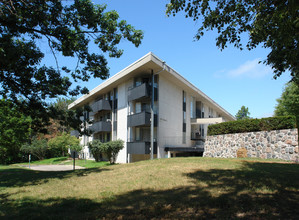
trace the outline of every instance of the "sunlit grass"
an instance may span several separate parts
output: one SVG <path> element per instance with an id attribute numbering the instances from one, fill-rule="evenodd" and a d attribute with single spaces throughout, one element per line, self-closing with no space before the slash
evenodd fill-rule
<path id="1" fill-rule="evenodd" d="M 67 157 L 55 157 L 57 158 L 43 159 L 45 160 L 30 161 L 30 164 L 39 165 L 48 165 L 61 164 L 69 158 Z M 27 163 L 23 163 L 15 164 L 13 165 L 27 165 L 29 164 L 29 160 Z"/>
<path id="2" fill-rule="evenodd" d="M 103 161 L 97 162 L 93 160 L 88 160 L 76 159 L 75 161 L 75 165 L 78 166 L 89 168 L 103 167 L 109 165 L 109 162 Z M 72 158 L 71 160 L 65 161 L 64 164 L 67 165 L 73 165 L 74 162 Z"/>
<path id="3" fill-rule="evenodd" d="M 109 219 L 121 218 L 126 219 L 144 219 L 153 218 L 180 219 L 209 218 L 230 219 L 234 218 L 273 219 L 295 219 L 299 217 L 298 207 L 299 203 L 299 165 L 290 163 L 279 163 L 261 160 L 257 162 L 248 160 L 234 159 L 192 158 L 171 158 L 120 165 L 106 166 L 81 170 L 62 172 L 42 172 L 19 168 L 0 166 L 0 216 L 12 219 L 48 218 L 71 219 L 100 219 L 104 218 Z M 76 161 L 76 165 L 85 164 L 84 160 Z M 85 162 L 92 164 L 92 160 Z"/>

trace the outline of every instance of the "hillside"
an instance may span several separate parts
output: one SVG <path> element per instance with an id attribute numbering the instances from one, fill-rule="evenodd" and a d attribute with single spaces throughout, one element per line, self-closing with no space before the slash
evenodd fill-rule
<path id="1" fill-rule="evenodd" d="M 58 219 L 94 219 L 98 218 L 115 219 L 146 219 L 153 218 L 159 219 L 163 218 L 170 219 L 193 218 L 238 218 L 271 219 L 275 218 L 292 219 L 299 219 L 298 207 L 299 203 L 299 165 L 297 164 L 258 160 L 198 158 L 173 158 L 110 166 L 65 172 L 50 172 L 34 171 L 13 166 L 0 166 L 0 217 L 11 219 L 37 219 L 41 218 Z"/>

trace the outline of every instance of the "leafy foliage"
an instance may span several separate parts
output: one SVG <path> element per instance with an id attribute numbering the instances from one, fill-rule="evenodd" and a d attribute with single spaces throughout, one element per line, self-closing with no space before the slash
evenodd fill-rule
<path id="1" fill-rule="evenodd" d="M 101 158 L 102 153 L 104 153 L 103 143 L 99 140 L 96 139 L 94 140 L 93 141 L 88 143 L 88 146 L 92 154 L 95 159 L 96 162 L 99 162 Z"/>
<path id="2" fill-rule="evenodd" d="M 72 145 L 69 147 L 71 151 L 76 151 L 74 152 L 80 153 L 82 150 L 82 145 L 78 144 L 76 145 Z"/>
<path id="3" fill-rule="evenodd" d="M 242 106 L 240 110 L 237 112 L 236 116 L 235 116 L 237 120 L 248 119 L 250 118 L 250 113 L 248 109 L 248 107 Z"/>
<path id="4" fill-rule="evenodd" d="M 115 164 L 117 155 L 121 149 L 123 149 L 124 145 L 124 142 L 121 140 L 112 141 L 104 143 L 101 143 L 101 141 L 96 139 L 91 142 L 88 143 L 89 149 L 90 149 L 92 154 L 96 161 L 97 162 L 101 160 L 102 154 L 105 154 L 109 160 L 110 164 Z"/>
<path id="5" fill-rule="evenodd" d="M 66 133 L 62 133 L 61 135 L 49 140 L 48 144 L 51 155 L 53 157 L 65 156 L 67 154 L 68 148 L 77 148 L 77 145 L 78 147 L 80 141 L 76 137 L 72 136 L 71 135 Z"/>
<path id="6" fill-rule="evenodd" d="M 276 105 L 275 110 L 275 115 L 278 116 L 292 115 L 298 117 L 299 117 L 299 86 L 292 82 L 288 83 L 287 83 L 282 94 L 280 98 L 277 99 L 278 104 Z"/>
<path id="7" fill-rule="evenodd" d="M 31 130 L 30 126 L 31 124 L 31 118 L 27 117 L 20 112 L 18 110 L 15 105 L 11 101 L 2 99 L 0 101 L 0 163 L 5 164 L 20 161 L 21 157 L 20 153 L 20 149 L 23 143 L 28 140 Z"/>
<path id="8" fill-rule="evenodd" d="M 106 5 L 95 5 L 89 0 L 76 0 L 71 3 L 54 0 L 9 0 L 0 2 L 0 95 L 11 100 L 18 105 L 23 113 L 31 116 L 33 129 L 38 129 L 45 126 L 43 125 L 56 115 L 47 109 L 46 99 L 62 96 L 83 94 L 88 92 L 87 88 L 78 87 L 71 89 L 71 77 L 75 82 L 82 81 L 87 81 L 92 77 L 106 79 L 109 75 L 109 71 L 104 53 L 116 58 L 120 57 L 124 52 L 116 47 L 122 39 L 126 39 L 138 47 L 143 37 L 142 31 L 136 29 L 123 20 L 119 21 L 119 14 L 115 11 L 105 12 Z M 46 52 L 41 50 L 51 50 L 56 62 L 56 67 L 43 65 L 42 61 Z M 76 58 L 75 67 L 59 66 L 58 56 Z M 95 52 L 89 50 L 90 43 L 94 43 L 100 49 Z M 21 96 L 24 101 L 18 101 Z M 46 45 L 40 47 L 45 41 Z"/>
<path id="9" fill-rule="evenodd" d="M 299 64 L 298 60 L 299 54 L 298 42 L 299 38 L 299 1 L 295 0 L 253 0 L 175 0 L 171 0 L 167 7 L 167 15 L 175 15 L 180 11 L 184 11 L 187 17 L 191 17 L 195 21 L 202 22 L 195 37 L 198 41 L 204 35 L 204 31 L 216 29 L 219 35 L 216 39 L 216 44 L 222 51 L 228 44 L 232 44 L 236 47 L 242 50 L 244 47 L 241 40 L 245 32 L 249 36 L 246 48 L 250 50 L 261 44 L 266 48 L 271 50 L 264 63 L 271 66 L 274 70 L 274 79 L 278 77 L 285 71 L 289 70 L 294 80 L 299 84 Z"/>
<path id="10" fill-rule="evenodd" d="M 124 144 L 123 140 L 117 140 L 115 141 L 111 141 L 104 144 L 104 151 L 109 159 L 110 163 L 110 164 L 114 164 L 116 161 L 117 154 L 118 154 L 120 150 L 124 148 Z"/>
<path id="11" fill-rule="evenodd" d="M 227 122 L 211 125 L 208 126 L 208 135 L 213 135 L 228 134 L 235 133 L 252 132 L 270 130 L 291 129 L 295 128 L 296 126 L 296 118 L 293 116 L 281 116 L 279 117 L 273 117 L 258 119 L 249 119 L 234 121 Z"/>
<path id="12" fill-rule="evenodd" d="M 31 143 L 32 144 L 27 143 L 22 146 L 20 150 L 25 153 L 34 155 L 35 156 L 39 159 L 37 160 L 43 160 L 46 156 L 47 151 L 48 149 L 47 140 L 45 139 L 40 139 L 34 138 Z"/>

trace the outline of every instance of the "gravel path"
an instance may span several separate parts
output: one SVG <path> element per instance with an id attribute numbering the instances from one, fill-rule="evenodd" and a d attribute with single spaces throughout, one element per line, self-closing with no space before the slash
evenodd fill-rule
<path id="1" fill-rule="evenodd" d="M 66 171 L 73 170 L 73 165 L 32 165 L 31 164 L 30 169 L 34 170 L 43 171 Z M 75 166 L 75 169 L 85 169 L 85 167 Z M 27 168 L 29 167 L 27 166 L 26 166 Z"/>

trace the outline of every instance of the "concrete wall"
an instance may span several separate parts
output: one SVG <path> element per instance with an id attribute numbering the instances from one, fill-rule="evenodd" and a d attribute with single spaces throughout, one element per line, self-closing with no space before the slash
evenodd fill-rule
<path id="1" fill-rule="evenodd" d="M 294 161 L 298 161 L 298 129 L 286 129 L 284 130 L 265 131 L 255 132 L 241 133 L 221 135 L 208 136 L 206 140 L 205 145 L 204 157 L 215 157 L 232 158 L 237 157 L 237 151 L 242 147 L 246 148 L 247 152 L 247 157 L 255 157 L 259 158 L 268 159 L 272 158 L 279 159 Z"/>
<path id="2" fill-rule="evenodd" d="M 183 120 L 182 93 L 182 89 L 168 80 L 163 75 L 159 75 L 159 101 L 158 130 L 158 158 L 162 158 L 165 157 L 164 146 L 182 146 L 182 138 Z"/>
<path id="3" fill-rule="evenodd" d="M 127 139 L 127 116 L 128 112 L 127 103 L 127 97 L 128 87 L 132 85 L 132 80 L 129 81 L 118 86 L 118 109 L 117 128 L 117 139 L 120 139 L 124 141 L 124 147 L 119 153 L 117 157 L 117 163 L 126 163 L 127 161 L 127 143 L 126 145 Z"/>

